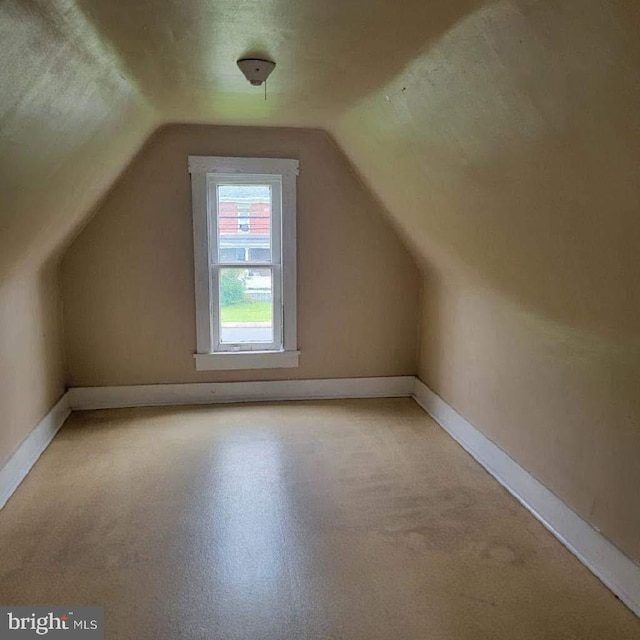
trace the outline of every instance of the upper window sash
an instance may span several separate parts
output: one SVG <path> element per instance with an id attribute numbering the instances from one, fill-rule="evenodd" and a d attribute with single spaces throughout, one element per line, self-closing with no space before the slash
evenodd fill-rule
<path id="1" fill-rule="evenodd" d="M 270 264 L 282 264 L 282 182 L 281 177 L 267 174 L 260 175 L 214 174 L 207 173 L 208 205 L 208 212 L 211 218 L 209 228 L 210 237 L 209 242 L 211 263 L 231 266 L 243 264 L 249 265 Z M 249 260 L 236 263 L 220 260 L 218 241 L 218 223 L 219 217 L 217 189 L 219 185 L 242 184 L 250 185 L 257 184 L 271 186 L 270 237 L 271 260 Z M 251 238 L 250 234 L 241 233 L 240 236 Z"/>

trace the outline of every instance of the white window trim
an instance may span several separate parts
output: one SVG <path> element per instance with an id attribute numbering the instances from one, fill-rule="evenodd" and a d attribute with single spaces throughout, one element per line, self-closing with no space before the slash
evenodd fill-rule
<path id="1" fill-rule="evenodd" d="M 236 158 L 201 156 L 189 156 L 189 171 L 191 175 L 193 216 L 197 352 L 194 356 L 196 370 L 277 368 L 298 366 L 299 354 L 297 347 L 296 262 L 296 177 L 299 172 L 299 161 L 290 159 L 258 158 Z M 212 238 L 215 231 L 210 228 L 208 174 L 257 175 L 278 177 L 281 181 L 282 212 L 281 259 L 282 281 L 282 349 L 243 351 L 215 351 L 212 305 L 212 289 L 210 259 Z"/>

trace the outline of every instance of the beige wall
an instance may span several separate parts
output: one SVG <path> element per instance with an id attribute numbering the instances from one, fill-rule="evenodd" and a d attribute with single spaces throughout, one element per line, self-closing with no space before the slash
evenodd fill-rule
<path id="1" fill-rule="evenodd" d="M 416 357 L 418 279 L 415 265 L 385 220 L 381 208 L 355 178 L 344 158 L 324 132 L 311 130 L 176 126 L 164 127 L 154 137 L 98 209 L 95 216 L 71 246 L 62 263 L 68 380 L 70 386 L 139 384 L 205 381 L 402 375 L 415 373 Z M 194 367 L 195 337 L 193 257 L 190 185 L 187 164 L 188 154 L 289 157 L 300 159 L 301 172 L 298 181 L 298 338 L 301 355 L 299 368 L 236 372 L 196 372 Z"/>
<path id="2" fill-rule="evenodd" d="M 0 431 L 0 467 L 64 392 L 64 372 L 59 291 L 56 265 L 46 264 L 42 268 L 26 269 L 0 284 L 0 397 L 2 427 Z"/>
<path id="3" fill-rule="evenodd" d="M 121 73 L 116 55 L 101 42 L 77 6 L 67 3 L 62 11 L 59 6 L 28 0 L 8 0 L 0 5 L 0 44 L 2 63 L 0 70 L 0 307 L 0 466 L 10 455 L 65 391 L 58 267 L 59 254 L 101 192 L 110 185 L 154 123 L 154 117 L 135 88 Z"/>
<path id="4" fill-rule="evenodd" d="M 476 283 L 450 280 L 433 270 L 425 274 L 422 336 L 419 377 L 530 472 L 635 559 L 640 558 L 640 510 L 638 506 L 640 439 L 640 349 L 630 344 L 617 344 L 567 327 L 527 311 Z"/>
<path id="5" fill-rule="evenodd" d="M 565 2 L 494 2 L 470 13 L 410 64 L 392 81 L 360 102 L 332 128 L 336 138 L 387 207 L 405 240 L 423 261 L 424 298 L 419 376 L 449 403 L 629 555 L 640 561 L 640 392 L 640 179 L 640 38 L 640 4 L 623 1 L 574 0 Z"/>

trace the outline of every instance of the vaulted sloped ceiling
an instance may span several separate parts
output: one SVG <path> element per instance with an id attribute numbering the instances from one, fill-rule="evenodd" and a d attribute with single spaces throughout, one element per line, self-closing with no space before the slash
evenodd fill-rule
<path id="1" fill-rule="evenodd" d="M 640 340 L 640 287 L 628 288 L 629 281 L 640 282 L 640 185 L 640 4 L 595 0 L 577 0 L 570 2 L 492 2 L 465 17 L 412 60 L 398 75 L 351 108 L 335 125 L 335 134 L 362 174 L 375 189 L 420 254 L 479 277 L 539 314 L 580 329 Z"/>
<path id="2" fill-rule="evenodd" d="M 108 187 L 155 123 L 152 109 L 123 67 L 117 53 L 106 43 L 76 3 L 20 0 L 1 3 L 0 8 L 0 185 L 2 196 L 0 215 L 0 281 L 24 260 L 41 260 L 60 244 L 92 206 L 98 195 Z"/>
<path id="3" fill-rule="evenodd" d="M 632 0 L 510 1 L 485 3 L 469 0 L 446 2 L 367 0 L 338 1 L 132 0 L 118 3 L 99 0 L 5 0 L 0 7 L 0 182 L 2 189 L 0 275 L 28 255 L 43 255 L 69 235 L 154 128 L 168 121 L 325 127 L 330 130 L 421 254 L 448 256 L 557 319 L 602 328 L 615 318 L 613 329 L 634 332 L 639 291 L 626 292 L 620 272 L 640 274 L 635 252 L 640 222 L 628 213 L 637 205 L 639 109 L 637 6 Z M 235 59 L 252 52 L 272 56 L 278 63 L 264 102 L 260 89 L 250 88 L 235 66 Z M 580 285 L 582 306 L 568 309 L 564 290 Z M 614 242 L 615 252 L 601 251 Z"/>
<path id="4" fill-rule="evenodd" d="M 0 6 L 0 137 L 2 205 L 1 216 L 0 274 L 5 277 L 15 263 L 29 255 L 43 255 L 67 238 L 154 128 L 168 121 L 330 127 L 344 112 L 398 74 L 431 40 L 435 41 L 477 4 L 468 0 L 436 3 L 406 2 L 402 9 L 385 0 L 324 1 L 146 0 L 107 2 L 100 0 L 5 0 Z M 262 90 L 250 87 L 234 64 L 240 56 L 251 53 L 272 56 L 279 66 L 268 84 L 268 101 L 263 100 Z"/>

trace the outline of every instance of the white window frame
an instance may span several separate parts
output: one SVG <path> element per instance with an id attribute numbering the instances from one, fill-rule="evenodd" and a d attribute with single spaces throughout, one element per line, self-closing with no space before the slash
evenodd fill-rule
<path id="1" fill-rule="evenodd" d="M 194 356 L 196 370 L 277 368 L 298 366 L 296 292 L 296 177 L 299 172 L 298 160 L 267 158 L 235 158 L 208 156 L 188 156 L 188 165 L 191 176 L 194 244 L 196 327 L 197 352 Z M 217 206 L 212 206 L 218 183 L 231 184 L 269 184 L 272 188 L 272 262 L 266 263 L 256 261 L 224 263 L 218 261 L 216 219 Z M 221 344 L 219 340 L 218 302 L 219 288 L 217 277 L 219 269 L 226 267 L 246 268 L 250 266 L 271 268 L 273 277 L 274 316 L 273 320 L 274 340 L 271 344 L 253 343 L 238 345 Z"/>

